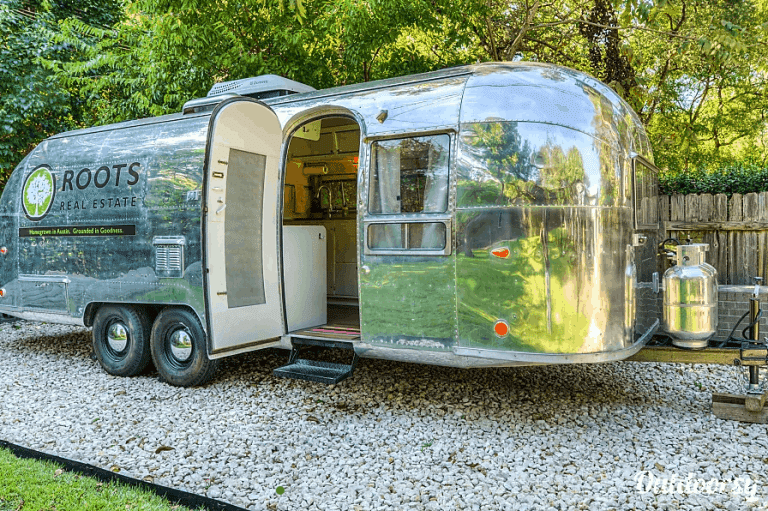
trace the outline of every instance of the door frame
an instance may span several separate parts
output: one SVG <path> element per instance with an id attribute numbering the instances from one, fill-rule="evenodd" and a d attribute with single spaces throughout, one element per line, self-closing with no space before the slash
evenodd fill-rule
<path id="1" fill-rule="evenodd" d="M 280 160 L 280 170 L 278 191 L 279 195 L 277 207 L 278 229 L 279 263 L 283 317 L 283 330 L 288 333 L 287 314 L 287 305 L 285 298 L 284 259 L 283 254 L 284 196 L 288 154 L 290 144 L 296 131 L 307 123 L 327 118 L 338 117 L 350 119 L 358 126 L 360 140 L 359 141 L 356 204 L 356 235 L 355 239 L 357 270 L 358 304 L 360 295 L 360 235 L 359 228 L 362 193 L 367 165 L 365 161 L 367 132 L 364 118 L 358 113 L 348 108 L 336 106 L 318 106 L 301 111 L 286 121 L 284 125 L 282 150 Z M 360 320 L 360 308 L 358 305 L 358 322 Z M 325 264 L 331 264 L 328 260 Z"/>

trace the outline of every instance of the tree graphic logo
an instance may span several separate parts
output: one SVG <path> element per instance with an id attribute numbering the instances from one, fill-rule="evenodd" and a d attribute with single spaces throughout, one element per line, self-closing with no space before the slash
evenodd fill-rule
<path id="1" fill-rule="evenodd" d="M 33 170 L 26 178 L 22 191 L 22 201 L 24 212 L 29 219 L 35 221 L 40 220 L 47 215 L 54 201 L 55 189 L 55 184 L 53 176 L 48 165 L 40 165 Z"/>

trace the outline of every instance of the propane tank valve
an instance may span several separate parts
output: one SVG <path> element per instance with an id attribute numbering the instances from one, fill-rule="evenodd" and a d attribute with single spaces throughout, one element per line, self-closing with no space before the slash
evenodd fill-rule
<path id="1" fill-rule="evenodd" d="M 671 250 L 666 248 L 667 243 L 673 243 L 677 246 L 681 245 L 678 239 L 670 237 L 661 242 L 658 247 L 658 254 L 665 257 L 669 260 L 674 264 L 677 256 L 676 250 Z"/>

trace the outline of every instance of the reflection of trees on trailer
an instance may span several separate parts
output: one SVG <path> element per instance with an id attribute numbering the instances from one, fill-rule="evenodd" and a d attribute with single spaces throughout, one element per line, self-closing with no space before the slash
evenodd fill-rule
<path id="1" fill-rule="evenodd" d="M 321 91 L 285 80 L 270 89 L 274 77 L 216 85 L 209 97 L 188 102 L 181 114 L 62 134 L 43 142 L 16 170 L 3 196 L 5 241 L 11 250 L 0 271 L 5 292 L 0 309 L 17 316 L 94 325 L 94 347 L 105 369 L 115 374 L 135 374 L 152 359 L 164 380 L 177 385 L 200 384 L 211 376 L 217 358 L 272 346 L 292 349 L 290 364 L 276 371 L 279 375 L 333 382 L 346 378 L 355 365 L 325 365 L 301 359 L 298 352 L 307 345 L 349 349 L 357 357 L 373 357 L 461 367 L 590 362 L 626 359 L 641 351 L 657 328 L 658 319 L 637 316 L 636 294 L 648 290 L 662 263 L 655 254 L 659 230 L 655 169 L 642 125 L 626 104 L 604 84 L 575 71 L 540 64 L 489 64 Z M 57 190 L 57 206 L 43 219 L 28 218 L 15 211 L 20 180 L 46 165 L 57 182 L 69 171 L 132 160 L 142 179 L 108 188 L 80 187 Z M 132 235 L 105 237 L 9 236 L 36 226 L 95 224 L 123 226 Z M 138 198 L 136 209 L 96 207 L 114 197 Z M 64 198 L 90 207 L 73 213 Z M 61 257 L 64 250 L 80 255 L 79 263 Z M 243 95 L 266 98 L 261 104 Z"/>

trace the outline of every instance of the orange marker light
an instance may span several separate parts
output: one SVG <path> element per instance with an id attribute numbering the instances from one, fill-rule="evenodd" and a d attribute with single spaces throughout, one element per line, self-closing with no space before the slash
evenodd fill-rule
<path id="1" fill-rule="evenodd" d="M 509 326 L 507 322 L 503 320 L 498 320 L 494 326 L 494 331 L 498 337 L 502 337 L 506 336 L 509 332 Z"/>
<path id="2" fill-rule="evenodd" d="M 0 298 L 2 298 L 6 296 L 6 290 L 4 288 L 0 288 Z"/>
<path id="3" fill-rule="evenodd" d="M 497 257 L 501 258 L 505 258 L 509 257 L 510 253 L 510 250 L 506 247 L 501 247 L 491 250 L 491 254 Z"/>
<path id="4" fill-rule="evenodd" d="M 9 252 L 8 251 L 7 247 L 3 246 L 4 247 L 0 247 L 0 254 L 5 255 Z"/>

